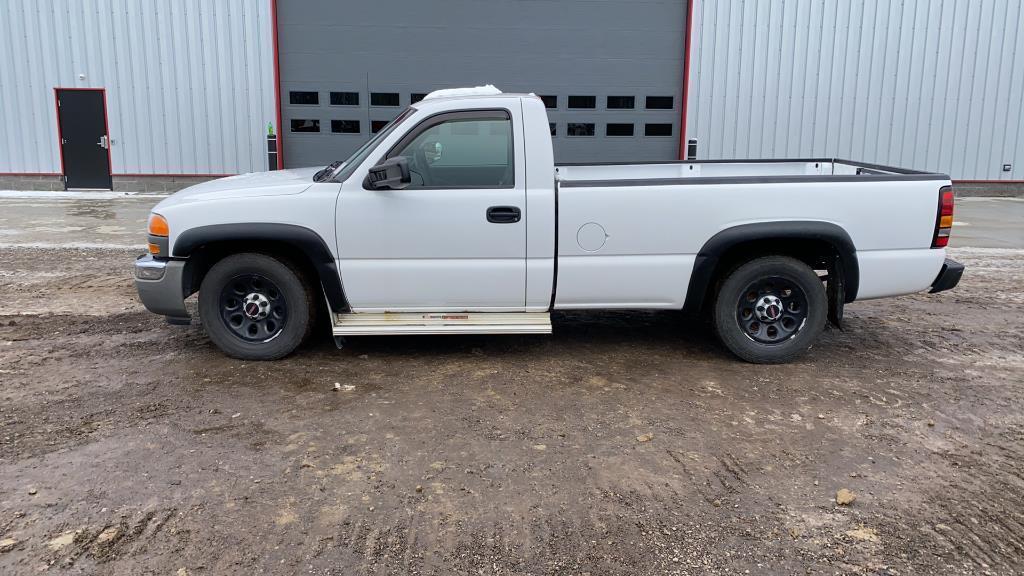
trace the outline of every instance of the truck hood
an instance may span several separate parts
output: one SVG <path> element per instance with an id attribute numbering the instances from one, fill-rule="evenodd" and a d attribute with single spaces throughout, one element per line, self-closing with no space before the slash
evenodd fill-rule
<path id="1" fill-rule="evenodd" d="M 157 208 L 192 202 L 198 202 L 243 197 L 298 194 L 313 184 L 313 175 L 322 167 L 311 167 L 295 169 L 241 174 L 209 181 L 185 188 L 173 194 L 158 204 Z"/>

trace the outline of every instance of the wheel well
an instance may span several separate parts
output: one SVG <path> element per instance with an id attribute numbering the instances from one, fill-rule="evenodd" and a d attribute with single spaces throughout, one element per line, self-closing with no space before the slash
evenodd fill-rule
<path id="1" fill-rule="evenodd" d="M 183 284 L 188 296 L 198 290 L 205 275 L 212 266 L 227 255 L 250 252 L 269 254 L 290 261 L 312 283 L 317 283 L 334 313 L 345 311 L 348 307 L 335 259 L 323 238 L 313 230 L 301 226 L 271 223 L 231 223 L 192 228 L 182 232 L 174 243 L 172 254 L 177 257 L 188 257 Z"/>
<path id="2" fill-rule="evenodd" d="M 749 261 L 766 256 L 788 256 L 801 261 L 816 271 L 820 270 L 829 272 L 835 269 L 840 257 L 835 247 L 827 241 L 819 239 L 812 240 L 783 238 L 768 241 L 754 240 L 739 243 L 730 247 L 720 256 L 712 274 L 710 285 L 712 294 L 716 293 L 721 284 L 732 271 Z M 706 298 L 704 304 L 705 309 L 712 299 Z"/>
<path id="3" fill-rule="evenodd" d="M 684 311 L 695 313 L 705 311 L 720 283 L 735 268 L 753 259 L 771 255 L 789 256 L 800 260 L 815 270 L 826 270 L 830 279 L 836 279 L 834 299 L 838 307 L 855 299 L 859 281 L 859 271 L 855 248 L 848 234 L 834 223 L 813 222 L 773 222 L 742 225 L 723 230 L 708 240 L 696 257 L 687 292 Z"/>
<path id="4" fill-rule="evenodd" d="M 301 273 L 302 282 L 317 283 L 318 275 L 317 269 L 308 255 L 286 242 L 268 240 L 264 241 L 245 240 L 247 241 L 216 241 L 196 247 L 191 253 L 185 267 L 185 284 L 187 288 L 187 296 L 198 291 L 205 276 L 215 264 L 230 255 L 242 253 L 256 253 L 268 255 L 288 262 Z"/>

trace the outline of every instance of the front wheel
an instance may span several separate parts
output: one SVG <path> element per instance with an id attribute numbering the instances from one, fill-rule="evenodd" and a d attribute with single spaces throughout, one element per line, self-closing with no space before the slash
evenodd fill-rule
<path id="1" fill-rule="evenodd" d="M 719 289 L 714 306 L 714 325 L 719 338 L 728 349 L 743 360 L 754 363 L 785 363 L 806 351 L 815 341 L 823 329 L 827 318 L 827 299 L 823 283 L 811 268 L 797 259 L 783 256 L 769 256 L 750 261 L 738 267 L 728 275 Z"/>
<path id="2" fill-rule="evenodd" d="M 244 360 L 274 360 L 288 355 L 305 340 L 310 332 L 315 307 L 311 292 L 298 271 L 286 262 L 264 254 L 245 253 L 228 256 L 216 263 L 208 272 L 201 283 L 199 297 L 199 313 L 210 339 L 227 355 Z"/>

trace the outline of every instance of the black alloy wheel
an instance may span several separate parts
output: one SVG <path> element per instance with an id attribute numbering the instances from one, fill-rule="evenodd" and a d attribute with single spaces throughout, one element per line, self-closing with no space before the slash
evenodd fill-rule
<path id="1" fill-rule="evenodd" d="M 246 360 L 271 360 L 283 357 L 295 350 L 311 333 L 316 311 L 315 296 L 311 283 L 301 269 L 286 258 L 258 253 L 241 253 L 228 256 L 215 263 L 204 276 L 199 291 L 199 310 L 202 323 L 211 340 L 229 356 Z"/>
<path id="2" fill-rule="evenodd" d="M 776 276 L 759 279 L 749 284 L 739 296 L 736 311 L 736 318 L 748 338 L 763 344 L 777 344 L 795 336 L 806 323 L 808 306 L 806 294 L 796 283 L 781 277 Z"/>
<path id="3" fill-rule="evenodd" d="M 754 363 L 780 363 L 789 361 L 809 349 L 824 328 L 827 315 L 827 299 L 824 284 L 812 268 L 800 260 L 786 256 L 768 256 L 754 259 L 738 266 L 727 274 L 718 288 L 713 310 L 715 330 L 719 338 L 728 349 L 743 360 Z"/>
<path id="4" fill-rule="evenodd" d="M 221 318 L 227 328 L 243 340 L 253 342 L 266 342 L 280 335 L 287 323 L 287 304 L 280 290 L 271 280 L 259 274 L 246 274 L 236 276 L 228 281 L 221 291 L 220 300 Z"/>

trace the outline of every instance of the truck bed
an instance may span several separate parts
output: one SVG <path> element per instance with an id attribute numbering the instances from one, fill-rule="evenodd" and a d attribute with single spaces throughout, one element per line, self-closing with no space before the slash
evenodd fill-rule
<path id="1" fill-rule="evenodd" d="M 944 250 L 931 250 L 940 188 L 949 184 L 948 176 L 836 159 L 800 159 L 796 160 L 686 161 L 642 163 L 557 165 L 558 201 L 558 287 L 555 308 L 678 308 L 683 305 L 691 272 L 706 241 L 725 229 L 760 222 L 827 222 L 847 232 L 856 251 L 860 275 L 857 300 L 913 293 L 930 287 L 944 262 Z"/>
<path id="2" fill-rule="evenodd" d="M 559 182 L 564 186 L 617 186 L 726 183 L 749 182 L 794 182 L 827 181 L 837 182 L 891 180 L 948 180 L 946 175 L 837 159 L 820 159 L 741 160 L 708 160 L 620 163 L 569 163 L 556 165 Z"/>

